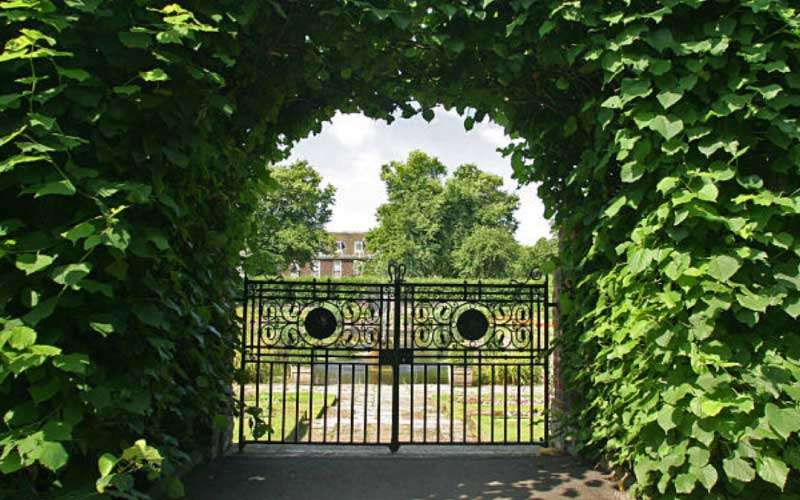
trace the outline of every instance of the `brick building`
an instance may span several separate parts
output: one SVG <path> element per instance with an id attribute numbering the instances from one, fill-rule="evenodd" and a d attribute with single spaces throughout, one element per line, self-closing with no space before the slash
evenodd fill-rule
<path id="1" fill-rule="evenodd" d="M 334 253 L 330 255 L 326 254 L 320 254 L 312 261 L 311 265 L 300 268 L 296 266 L 290 269 L 287 275 L 292 277 L 309 276 L 324 278 L 332 278 L 362 275 L 364 264 L 373 257 L 366 250 L 365 232 L 334 232 L 329 234 L 335 239 Z"/>

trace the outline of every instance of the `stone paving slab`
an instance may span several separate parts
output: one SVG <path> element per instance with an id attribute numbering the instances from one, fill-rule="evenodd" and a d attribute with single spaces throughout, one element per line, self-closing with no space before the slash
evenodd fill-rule
<path id="1" fill-rule="evenodd" d="M 253 446 L 241 454 L 231 454 L 196 470 L 185 480 L 188 498 L 195 500 L 244 500 L 365 499 L 388 500 L 413 499 L 549 499 L 576 498 L 603 500 L 621 500 L 625 498 L 614 486 L 608 476 L 572 457 L 535 455 L 527 448 L 528 455 L 522 455 L 519 450 L 506 455 L 501 448 L 469 454 L 454 449 L 404 447 L 396 454 L 391 454 L 383 447 L 340 450 L 329 448 L 315 452 L 314 446 L 289 452 Z"/>

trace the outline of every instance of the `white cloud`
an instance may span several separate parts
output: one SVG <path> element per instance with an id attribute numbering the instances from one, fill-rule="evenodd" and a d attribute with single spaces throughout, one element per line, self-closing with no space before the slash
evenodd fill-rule
<path id="1" fill-rule="evenodd" d="M 330 124 L 324 127 L 323 133 L 330 133 L 343 145 L 347 147 L 357 147 L 376 135 L 377 122 L 361 114 L 345 114 L 337 113 L 332 119 Z"/>
<path id="2" fill-rule="evenodd" d="M 488 124 L 480 124 L 475 127 L 480 127 L 478 133 L 481 138 L 496 148 L 505 147 L 511 142 L 510 138 L 506 135 L 502 127 L 492 123 Z"/>

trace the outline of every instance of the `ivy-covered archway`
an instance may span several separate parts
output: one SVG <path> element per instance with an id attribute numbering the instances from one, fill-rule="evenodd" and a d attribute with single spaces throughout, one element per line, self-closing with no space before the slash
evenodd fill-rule
<path id="1" fill-rule="evenodd" d="M 800 181 L 800 15 L 788 0 L 616 2 L 601 1 L 465 0 L 404 2 L 380 0 L 133 2 L 90 0 L 10 0 L 0 4 L 0 166 L 2 262 L 0 361 L 3 426 L 0 430 L 2 490 L 144 489 L 145 474 L 131 474 L 141 464 L 177 495 L 181 489 L 174 475 L 209 445 L 210 430 L 226 419 L 236 330 L 234 312 L 240 281 L 235 270 L 250 208 L 268 163 L 285 157 L 286 147 L 341 109 L 389 119 L 396 110 L 430 118 L 434 104 L 476 109 L 464 126 L 488 114 L 524 141 L 508 148 L 519 180 L 541 182 L 540 194 L 562 233 L 560 268 L 564 285 L 560 296 L 563 370 L 572 390 L 574 440 L 586 453 L 605 454 L 613 464 L 632 469 L 642 495 L 775 493 L 796 483 L 800 466 L 800 343 L 797 333 L 800 310 Z"/>

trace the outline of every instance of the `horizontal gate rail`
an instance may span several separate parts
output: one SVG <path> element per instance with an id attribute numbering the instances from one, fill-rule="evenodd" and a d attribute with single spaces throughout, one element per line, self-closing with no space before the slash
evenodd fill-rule
<path id="1" fill-rule="evenodd" d="M 403 266 L 392 266 L 390 282 L 360 282 L 269 280 L 246 280 L 240 316 L 242 323 L 240 375 L 246 379 L 239 389 L 238 441 L 240 449 L 249 443 L 381 445 L 396 450 L 400 445 L 423 444 L 453 445 L 462 444 L 547 445 L 549 433 L 550 307 L 548 280 L 521 283 L 445 282 L 421 283 L 405 281 Z"/>

